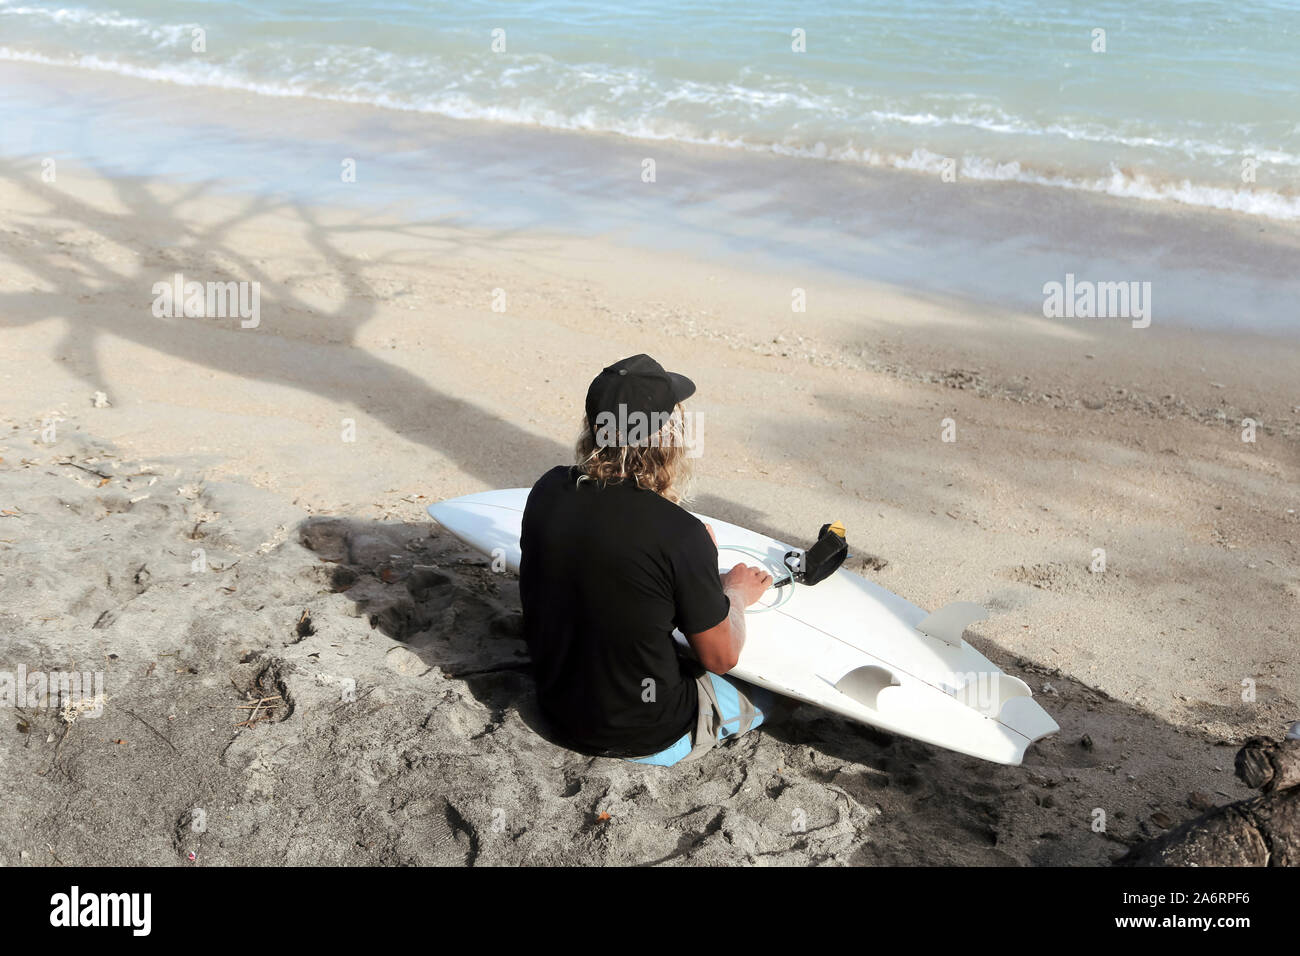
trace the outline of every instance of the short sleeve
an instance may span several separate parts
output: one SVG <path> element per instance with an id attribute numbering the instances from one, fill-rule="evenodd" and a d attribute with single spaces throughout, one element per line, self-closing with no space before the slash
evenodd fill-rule
<path id="1" fill-rule="evenodd" d="M 686 635 L 701 633 L 718 625 L 730 612 L 730 601 L 722 590 L 718 567 L 718 552 L 702 522 L 694 519 L 690 524 L 690 530 L 679 539 L 674 553 L 670 556 L 674 578 L 675 624 Z"/>

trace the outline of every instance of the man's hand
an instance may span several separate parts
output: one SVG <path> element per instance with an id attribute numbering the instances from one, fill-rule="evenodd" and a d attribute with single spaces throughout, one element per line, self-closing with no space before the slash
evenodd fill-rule
<path id="1" fill-rule="evenodd" d="M 713 528 L 711 524 L 706 523 L 705 527 L 716 548 L 717 544 L 717 540 L 716 535 Z"/>
<path id="2" fill-rule="evenodd" d="M 763 570 L 743 564 L 738 564 L 722 576 L 723 591 L 736 590 L 746 606 L 750 606 L 757 602 L 772 583 L 772 576 Z"/>

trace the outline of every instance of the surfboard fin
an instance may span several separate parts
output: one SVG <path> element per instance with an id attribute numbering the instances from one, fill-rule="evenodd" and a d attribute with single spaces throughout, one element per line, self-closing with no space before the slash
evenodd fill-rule
<path id="1" fill-rule="evenodd" d="M 932 613 L 915 626 L 917 631 L 955 647 L 960 647 L 962 643 L 962 635 L 971 624 L 988 618 L 988 611 L 978 604 L 963 601 L 951 603 Z"/>
<path id="2" fill-rule="evenodd" d="M 832 685 L 842 693 L 867 707 L 876 708 L 880 692 L 899 683 L 890 670 L 874 665 L 855 667 Z"/>

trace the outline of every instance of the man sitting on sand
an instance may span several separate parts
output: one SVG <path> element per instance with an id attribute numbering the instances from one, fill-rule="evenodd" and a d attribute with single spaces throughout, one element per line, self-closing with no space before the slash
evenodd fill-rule
<path id="1" fill-rule="evenodd" d="M 735 666 L 745 639 L 744 608 L 756 602 L 773 581 L 767 572 L 740 563 L 720 577 L 713 530 L 679 505 L 688 462 L 682 402 L 695 392 L 695 384 L 641 353 L 606 367 L 590 385 L 576 465 L 552 468 L 532 487 L 522 519 L 520 581 L 524 634 L 533 661 L 540 707 L 561 740 L 585 752 L 665 766 L 701 755 L 719 743 L 760 725 L 774 702 L 770 693 L 724 674 Z M 679 654 L 672 633 L 675 626 L 686 636 L 699 664 Z"/>

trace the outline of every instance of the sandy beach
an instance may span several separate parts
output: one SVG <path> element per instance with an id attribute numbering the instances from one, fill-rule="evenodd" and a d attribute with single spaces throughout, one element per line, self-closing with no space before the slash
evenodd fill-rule
<path id="1" fill-rule="evenodd" d="M 860 174 L 899 204 L 876 209 L 849 264 L 816 220 L 783 234 L 782 242 L 826 249 L 780 269 L 781 248 L 747 246 L 744 226 L 772 218 L 713 191 L 629 204 L 623 226 L 599 216 L 619 198 L 572 181 L 568 213 L 493 224 L 468 215 L 402 214 L 400 199 L 316 201 L 185 176 L 140 178 L 68 162 L 46 183 L 38 152 L 0 164 L 0 569 L 5 669 L 103 671 L 107 701 L 98 718 L 34 706 L 7 715 L 0 744 L 12 798 L 0 804 L 0 863 L 257 864 L 1107 864 L 1130 844 L 1248 792 L 1231 774 L 1233 749 L 1251 733 L 1278 735 L 1300 715 L 1300 400 L 1293 288 L 1300 230 L 1235 214 L 982 183 L 950 207 L 932 177 L 889 170 Z M 570 456 L 587 381 L 606 363 L 642 350 L 694 377 L 706 430 L 691 509 L 797 542 L 836 517 L 848 527 L 852 567 L 925 609 L 964 599 L 991 609 L 967 639 L 1031 688 L 1062 730 L 1031 747 L 1021 768 L 997 767 L 807 709 L 677 772 L 581 756 L 538 736 L 515 583 L 438 529 L 423 509 L 441 498 L 527 484 Z M 1112 257 L 1155 286 L 1155 321 L 1044 318 L 1041 286 Z M 155 316 L 153 285 L 175 276 L 260 283 L 261 321 Z M 587 164 L 646 151 L 616 137 L 570 135 Z M 730 174 L 703 149 L 661 146 L 660 170 L 691 161 L 719 181 Z M 784 198 L 783 161 L 772 157 L 750 174 Z M 949 235 L 911 275 L 925 230 Z M 692 230 L 715 214 L 730 232 Z"/>

